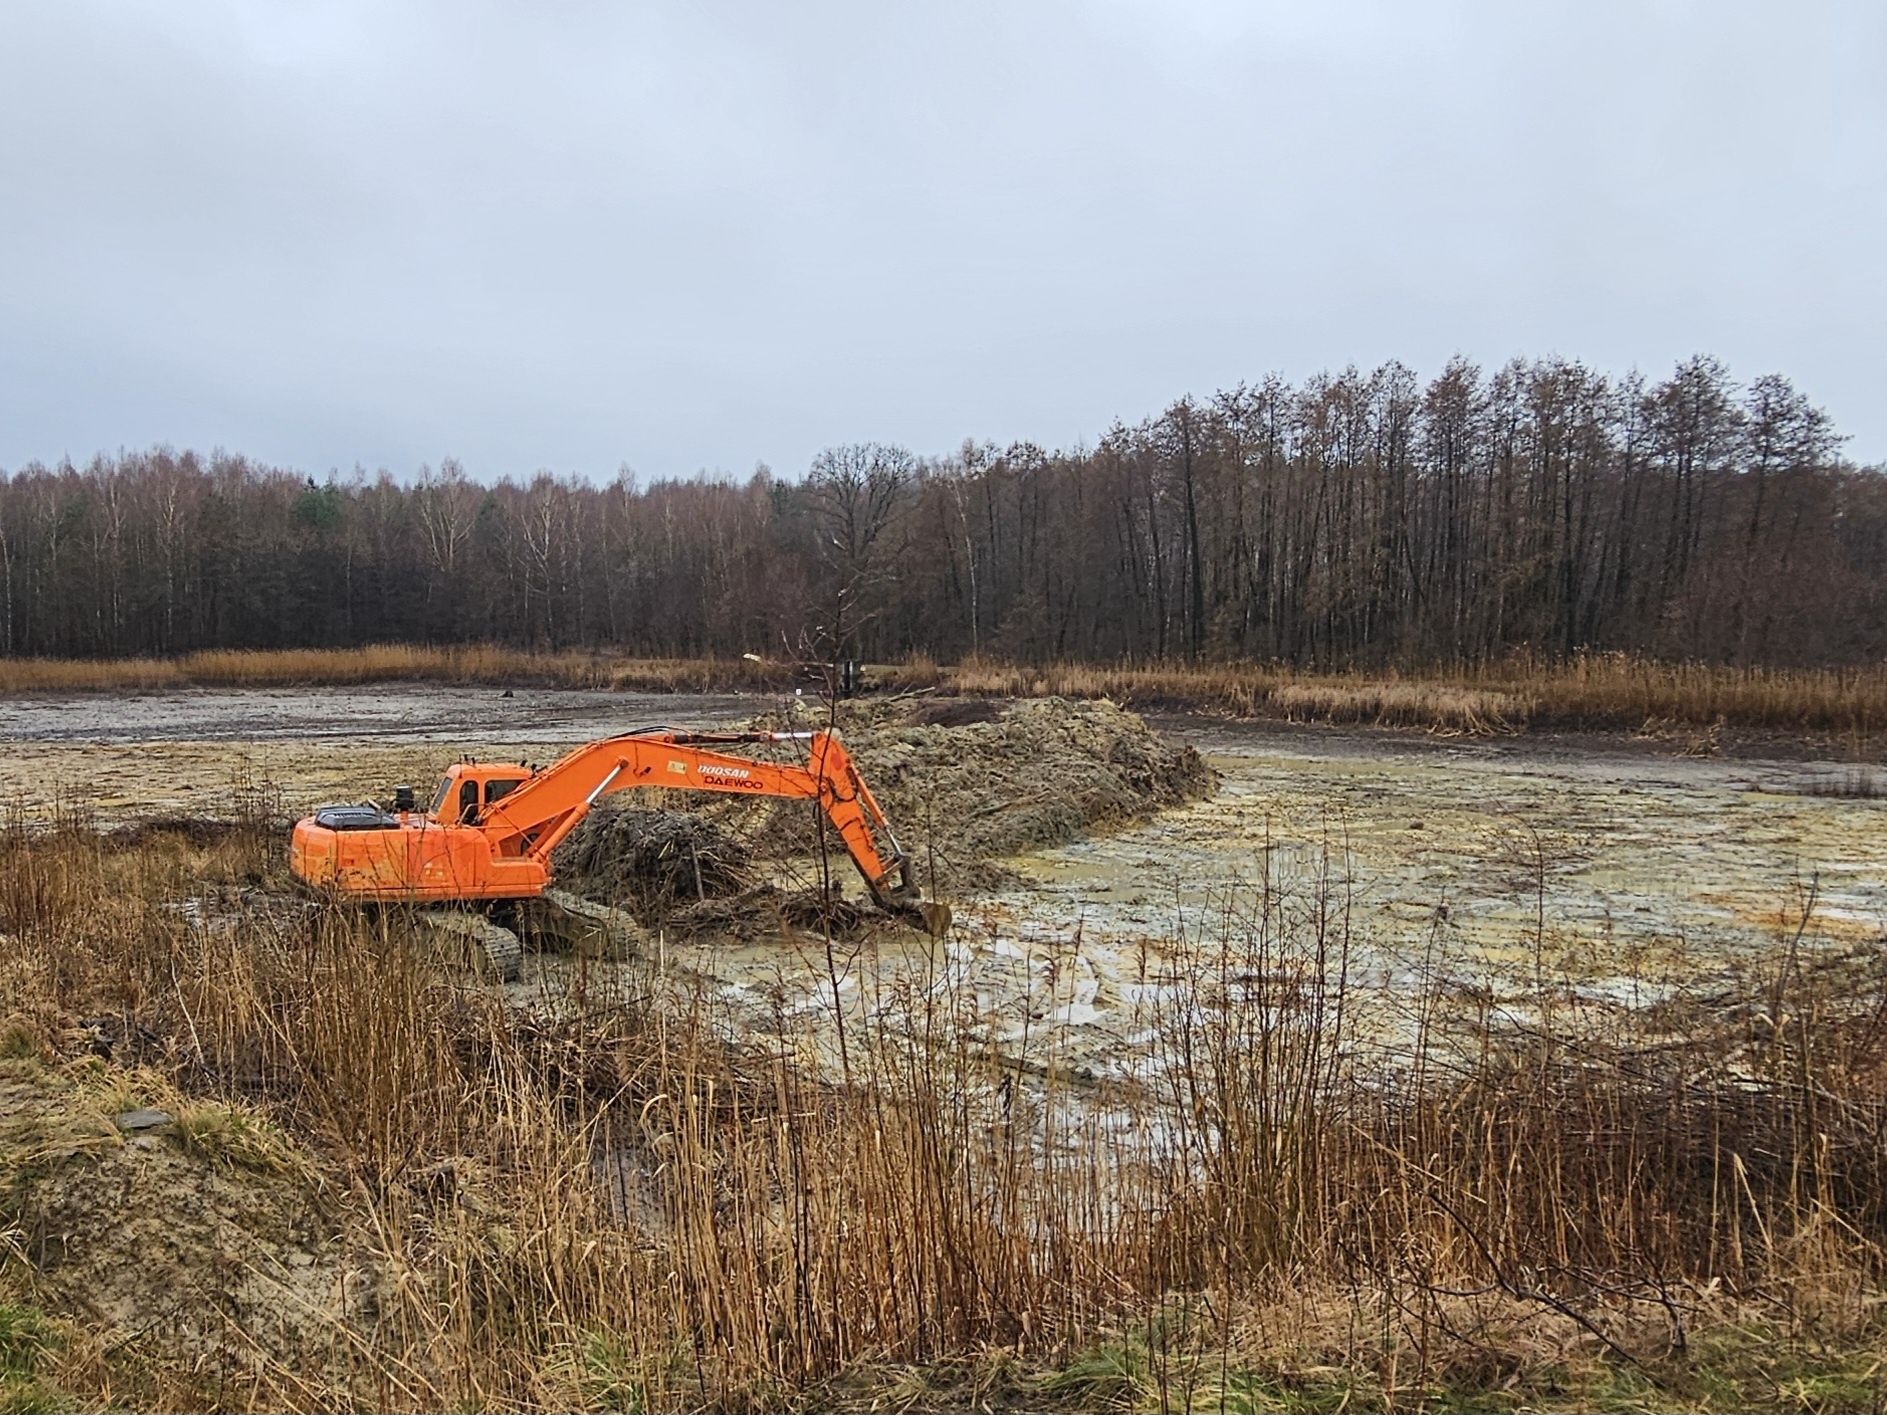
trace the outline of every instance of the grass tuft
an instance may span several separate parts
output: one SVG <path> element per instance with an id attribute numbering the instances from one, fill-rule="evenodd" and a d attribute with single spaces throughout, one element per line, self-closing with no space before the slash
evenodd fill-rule
<path id="1" fill-rule="evenodd" d="M 184 1148 L 226 1171 L 243 1170 L 258 1174 L 281 1175 L 295 1167 L 295 1152 L 280 1127 L 247 1106 L 199 1102 L 180 1105 L 174 1116 L 174 1134 Z"/>
<path id="2" fill-rule="evenodd" d="M 0 1297 L 0 1415 L 49 1415 L 78 1408 L 81 1403 L 51 1379 L 48 1368 L 53 1365 L 62 1347 L 58 1326 L 34 1307 Z"/>

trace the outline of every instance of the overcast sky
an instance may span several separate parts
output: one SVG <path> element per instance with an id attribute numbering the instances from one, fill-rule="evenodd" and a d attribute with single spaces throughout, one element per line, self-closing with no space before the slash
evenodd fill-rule
<path id="1" fill-rule="evenodd" d="M 608 478 L 625 462 L 645 477 L 770 466 L 796 476 L 824 444 L 874 438 L 945 453 L 969 437 L 1073 445 L 1192 391 L 1397 357 L 1429 376 L 1457 351 L 1486 363 L 1552 352 L 1660 375 L 1689 352 L 1716 352 L 1742 378 L 1783 371 L 1831 411 L 1858 460 L 1887 458 L 1887 4 L 1854 3 L 1173 3 L 538 4 L 0 1 L 0 467 L 156 444 L 236 450 L 309 470 L 385 467 L 403 475 L 453 454 L 477 477 L 550 469 Z"/>

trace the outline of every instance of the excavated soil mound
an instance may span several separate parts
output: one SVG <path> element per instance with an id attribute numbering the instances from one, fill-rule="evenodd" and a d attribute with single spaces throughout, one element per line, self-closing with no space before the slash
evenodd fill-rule
<path id="1" fill-rule="evenodd" d="M 936 700 L 847 704 L 838 721 L 841 737 L 915 862 L 923 886 L 979 887 L 1005 877 L 996 860 L 1133 822 L 1212 792 L 1217 777 L 1195 749 L 1162 738 L 1142 718 L 1109 701 L 1050 698 L 999 705 L 985 700 Z M 744 832 L 759 854 L 777 857 L 804 856 L 809 835 L 804 809 L 774 807 L 764 813 L 764 824 Z M 803 730 L 825 724 L 819 714 L 808 712 L 755 725 Z"/>
<path id="2" fill-rule="evenodd" d="M 666 913 L 675 905 L 721 899 L 748 889 L 754 882 L 749 848 L 720 824 L 698 813 L 633 807 L 601 807 L 588 816 L 555 851 L 554 872 L 579 893 L 625 905 L 641 915 Z"/>
<path id="3" fill-rule="evenodd" d="M 669 934 L 684 937 L 731 937 L 744 940 L 779 936 L 782 932 L 798 931 L 820 936 L 829 929 L 833 938 L 854 938 L 867 927 L 870 916 L 862 905 L 838 896 L 826 896 L 816 889 L 784 890 L 772 885 L 762 885 L 730 897 L 689 903 L 671 910 L 662 921 Z"/>
<path id="4" fill-rule="evenodd" d="M 285 1141 L 278 1151 L 211 1141 L 244 1131 L 216 1130 L 203 1122 L 216 1108 L 177 1109 L 193 1126 L 175 1123 L 170 1112 L 143 1108 L 113 1117 L 129 1101 L 110 1105 L 82 1092 L 69 1077 L 13 1060 L 0 1063 L 0 1235 L 12 1226 L 16 1255 L 40 1302 L 101 1332 L 155 1360 L 187 1354 L 206 1386 L 234 1394 L 259 1362 L 289 1363 L 313 1384 L 343 1381 L 363 1323 L 370 1326 L 382 1276 L 371 1262 L 339 1241 L 341 1225 Z M 94 1084 L 112 1073 L 79 1071 Z"/>
<path id="5" fill-rule="evenodd" d="M 1215 775 L 1194 749 L 1164 740 L 1138 716 L 1106 700 L 1078 701 L 1050 698 L 1014 703 L 991 715 L 946 713 L 934 702 L 916 710 L 931 721 L 878 722 L 842 730 L 848 747 L 908 847 L 921 843 L 941 874 L 960 883 L 974 881 L 990 860 L 1076 839 L 1092 830 L 1116 827 L 1210 793 Z"/>

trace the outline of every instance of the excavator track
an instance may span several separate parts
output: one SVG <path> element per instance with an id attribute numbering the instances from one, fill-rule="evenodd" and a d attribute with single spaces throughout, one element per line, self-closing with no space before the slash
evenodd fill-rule
<path id="1" fill-rule="evenodd" d="M 517 934 L 477 912 L 439 909 L 421 911 L 416 918 L 436 939 L 477 967 L 488 969 L 502 982 L 516 982 L 522 969 L 523 945 Z"/>
<path id="2" fill-rule="evenodd" d="M 565 945 L 581 956 L 610 960 L 623 960 L 647 955 L 651 951 L 647 931 L 626 911 L 553 887 L 546 889 L 540 898 L 548 925 Z"/>

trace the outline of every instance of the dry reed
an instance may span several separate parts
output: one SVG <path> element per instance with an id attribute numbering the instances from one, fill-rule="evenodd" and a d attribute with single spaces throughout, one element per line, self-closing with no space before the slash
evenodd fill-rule
<path id="1" fill-rule="evenodd" d="M 219 687 L 347 686 L 383 682 L 429 682 L 497 684 L 667 692 L 708 691 L 777 686 L 786 671 L 742 660 L 686 659 L 631 659 L 591 652 L 533 652 L 488 645 L 437 647 L 385 643 L 353 649 L 205 650 L 170 659 L 55 660 L 26 658 L 0 659 L 0 693 L 16 694 Z"/>
<path id="2" fill-rule="evenodd" d="M 1342 903 L 1259 885 L 1162 956 L 1137 1025 L 1157 1039 L 1143 1074 L 1108 1084 L 1073 1077 L 1047 1030 L 1018 1067 L 989 1043 L 974 990 L 939 973 L 932 987 L 879 992 L 842 1085 L 761 1044 L 731 1045 L 712 993 L 677 989 L 648 1001 L 589 984 L 582 1001 L 525 1013 L 434 964 L 393 913 L 370 919 L 272 904 L 274 838 L 260 826 L 203 844 L 156 834 L 115 842 L 70 813 L 52 829 L 0 833 L 0 1026 L 48 1058 L 70 1053 L 79 1016 L 120 1017 L 126 1058 L 159 1067 L 190 1095 L 267 1115 L 311 1157 L 312 1181 L 371 1260 L 372 1319 L 308 1312 L 293 1350 L 182 1351 L 141 1364 L 68 1359 L 55 1373 L 80 1399 L 164 1406 L 479 1408 L 773 1406 L 885 1400 L 898 1381 L 987 1363 L 1009 1403 L 1093 1405 L 1218 1392 L 1315 1368 L 1366 1404 L 1422 1404 L 1436 1389 L 1480 1390 L 1520 1379 L 1528 1330 L 1583 1353 L 1588 1379 L 1644 1378 L 1656 1404 L 1683 1399 L 1687 1351 L 1725 1314 L 1850 1348 L 1877 1339 L 1887 1208 L 1887 979 L 1876 957 L 1812 966 L 1791 947 L 1746 976 L 1674 996 L 1657 1010 L 1561 1024 L 1555 987 L 1503 1014 L 1434 975 L 1397 1001 L 1419 1022 L 1396 1051 L 1371 1048 Z M 1253 1341 L 1248 1324 L 1283 1307 L 1315 1341 L 1295 1356 Z M 1572 1380 L 1558 1351 L 1527 1379 Z M 175 907 L 208 891 L 218 909 Z"/>
<path id="3" fill-rule="evenodd" d="M 946 667 L 924 657 L 874 668 L 869 678 L 878 688 L 995 697 L 1107 697 L 1143 709 L 1200 710 L 1256 718 L 1414 728 L 1465 734 L 1566 730 L 1642 733 L 1677 728 L 1720 728 L 1839 737 L 1863 749 L 1887 731 L 1887 665 L 1845 669 L 1735 667 L 1661 662 L 1618 653 L 1557 660 L 1517 657 L 1486 664 L 1416 671 L 1315 672 L 1254 663 L 1015 665 L 980 659 Z M 0 659 L 0 694 L 362 684 L 399 681 L 525 685 L 655 692 L 776 691 L 798 683 L 811 691 L 825 680 L 816 665 L 742 659 L 636 659 L 599 652 L 533 652 L 486 645 L 447 647 L 376 645 L 357 649 L 204 651 L 173 659 L 89 660 Z"/>
<path id="4" fill-rule="evenodd" d="M 887 681 L 898 686 L 989 696 L 1109 697 L 1142 709 L 1202 709 L 1244 717 L 1348 723 L 1474 733 L 1544 730 L 1638 731 L 1664 724 L 1826 734 L 1867 741 L 1887 730 L 1887 666 L 1846 669 L 1775 669 L 1658 662 L 1625 655 L 1588 655 L 1565 661 L 1518 658 L 1493 663 L 1404 673 L 1393 670 L 1318 673 L 1262 664 L 1052 665 L 1039 668 L 975 661 L 950 670 L 927 664 L 887 670 Z"/>

